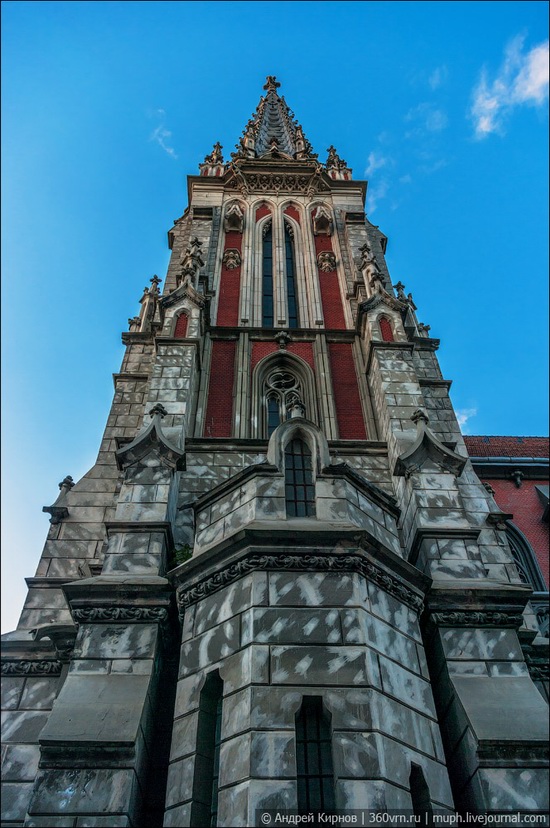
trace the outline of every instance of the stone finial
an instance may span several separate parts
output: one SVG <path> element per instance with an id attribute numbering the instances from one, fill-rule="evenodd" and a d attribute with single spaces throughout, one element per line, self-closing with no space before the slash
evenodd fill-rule
<path id="1" fill-rule="evenodd" d="M 274 91 L 282 85 L 277 81 L 275 76 L 267 76 L 265 85 L 262 87 L 269 92 Z"/>
<path id="2" fill-rule="evenodd" d="M 162 280 L 155 274 L 150 281 L 152 285 L 151 289 L 149 290 L 150 294 L 158 295 L 159 291 L 158 287 Z"/>
<path id="3" fill-rule="evenodd" d="M 129 330 L 131 331 L 135 331 L 139 329 L 140 323 L 141 321 L 139 316 L 134 316 L 136 317 L 130 318 L 128 320 Z"/>
<path id="4" fill-rule="evenodd" d="M 296 400 L 289 406 L 288 410 L 291 418 L 297 418 L 295 417 L 305 418 L 306 412 L 306 407 L 300 400 Z"/>
<path id="5" fill-rule="evenodd" d="M 54 503 L 50 506 L 46 506 L 42 508 L 42 512 L 51 514 L 50 523 L 53 525 L 59 524 L 63 520 L 69 516 L 69 511 L 65 503 L 66 497 L 68 493 L 73 487 L 75 485 L 72 477 L 68 475 L 58 484 L 60 492 Z"/>
<path id="6" fill-rule="evenodd" d="M 223 147 L 220 142 L 216 142 L 211 153 L 205 156 L 204 163 L 211 165 L 218 165 L 224 163 L 222 151 Z"/>
<path id="7" fill-rule="evenodd" d="M 423 323 L 418 323 L 418 330 L 420 335 L 422 336 L 429 337 L 429 331 L 431 330 L 431 326 L 427 325 Z"/>
<path id="8" fill-rule="evenodd" d="M 395 289 L 397 293 L 397 298 L 402 301 L 407 301 L 407 297 L 404 291 L 405 291 L 405 285 L 400 281 L 395 285 Z"/>
<path id="9" fill-rule="evenodd" d="M 429 423 L 429 418 L 425 412 L 421 408 L 415 410 L 410 418 L 416 425 L 420 422 L 427 424 Z"/>
<path id="10" fill-rule="evenodd" d="M 160 416 L 160 418 L 164 418 L 168 413 L 167 411 L 161 403 L 156 403 L 150 411 L 148 412 L 151 417 Z"/>
<path id="11" fill-rule="evenodd" d="M 278 343 L 280 349 L 285 350 L 287 346 L 291 341 L 291 337 L 287 331 L 282 330 L 275 334 L 274 338 Z"/>

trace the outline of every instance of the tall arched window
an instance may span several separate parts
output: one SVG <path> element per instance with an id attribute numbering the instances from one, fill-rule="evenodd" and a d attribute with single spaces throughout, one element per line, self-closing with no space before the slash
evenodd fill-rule
<path id="1" fill-rule="evenodd" d="M 387 317 L 383 316 L 379 318 L 379 324 L 381 336 L 383 341 L 389 342 L 393 342 L 394 338 L 392 326 L 390 321 Z"/>
<path id="2" fill-rule="evenodd" d="M 191 824 L 200 828 L 209 828 L 217 825 L 218 795 L 223 689 L 223 683 L 217 670 L 208 675 L 200 695 L 194 780 L 193 785 L 193 799 L 191 809 Z"/>
<path id="3" fill-rule="evenodd" d="M 183 312 L 178 316 L 175 327 L 174 332 L 174 337 L 183 338 L 187 337 L 188 319 L 187 313 Z"/>
<path id="4" fill-rule="evenodd" d="M 328 812 L 335 809 L 334 778 L 331 745 L 331 733 L 328 713 L 323 709 L 322 698 L 305 696 L 300 710 L 296 717 L 296 749 L 298 808 L 301 812 L 315 810 Z"/>
<path id="5" fill-rule="evenodd" d="M 288 328 L 298 328 L 298 307 L 296 283 L 295 272 L 295 261 L 293 245 L 293 233 L 291 228 L 286 221 L 284 225 L 285 231 L 285 249 L 286 271 L 287 296 L 288 306 Z"/>
<path id="6" fill-rule="evenodd" d="M 276 427 L 287 419 L 289 415 L 289 410 L 293 403 L 302 401 L 302 389 L 300 381 L 292 372 L 280 368 L 272 371 L 268 376 L 265 383 L 265 394 L 267 413 L 267 436 L 271 436 Z"/>
<path id="7" fill-rule="evenodd" d="M 306 517 L 315 515 L 315 489 L 313 475 L 312 455 L 308 445 L 303 439 L 296 437 L 287 444 L 285 451 L 285 495 L 286 513 L 288 517 Z"/>
<path id="8" fill-rule="evenodd" d="M 272 226 L 271 221 L 263 228 L 262 267 L 262 325 L 265 327 L 273 327 L 274 321 L 273 259 Z"/>

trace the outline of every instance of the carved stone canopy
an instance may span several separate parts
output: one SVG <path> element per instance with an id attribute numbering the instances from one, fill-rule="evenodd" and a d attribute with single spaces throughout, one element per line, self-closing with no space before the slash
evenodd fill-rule
<path id="1" fill-rule="evenodd" d="M 156 404 L 149 413 L 152 417 L 151 423 L 145 428 L 140 431 L 133 441 L 123 446 L 116 451 L 116 459 L 120 469 L 124 469 L 137 463 L 148 455 L 154 452 L 159 455 L 159 463 L 173 469 L 184 469 L 185 457 L 185 451 L 172 443 L 166 436 L 162 427 L 161 421 L 167 413 L 162 404 Z"/>
<path id="2" fill-rule="evenodd" d="M 314 211 L 312 215 L 313 227 L 314 235 L 331 235 L 333 231 L 333 224 L 331 216 L 328 210 L 323 205 L 319 205 Z"/>
<path id="3" fill-rule="evenodd" d="M 233 202 L 228 208 L 225 214 L 224 223 L 224 228 L 225 232 L 235 232 L 242 233 L 244 224 L 244 215 L 240 206 L 237 202 Z"/>
<path id="4" fill-rule="evenodd" d="M 401 454 L 397 459 L 393 473 L 397 476 L 404 476 L 408 478 L 413 474 L 422 472 L 426 464 L 429 460 L 446 472 L 450 472 L 456 476 L 460 476 L 468 459 L 448 448 L 440 442 L 428 426 L 429 419 L 424 411 L 418 409 L 411 417 L 417 428 L 416 438 L 411 447 Z"/>

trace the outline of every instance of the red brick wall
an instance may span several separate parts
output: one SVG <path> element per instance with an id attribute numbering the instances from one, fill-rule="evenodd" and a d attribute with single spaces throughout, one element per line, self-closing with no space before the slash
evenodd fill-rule
<path id="1" fill-rule="evenodd" d="M 357 377 L 351 343 L 329 343 L 328 347 L 329 353 L 334 397 L 337 415 L 339 435 L 340 439 L 366 439 L 366 432 L 359 393 Z"/>
<path id="2" fill-rule="evenodd" d="M 318 274 L 325 327 L 329 329 L 345 329 L 346 326 L 337 271 L 326 272 L 322 271 L 318 267 Z M 319 253 L 327 251 L 333 252 L 332 244 L 330 236 L 324 235 L 314 236 L 316 258 Z"/>
<path id="3" fill-rule="evenodd" d="M 300 214 L 295 206 L 290 205 L 284 210 L 284 214 L 287 215 L 293 219 L 300 225 Z"/>
<path id="4" fill-rule="evenodd" d="M 495 491 L 495 500 L 504 513 L 513 513 L 513 522 L 521 531 L 532 546 L 547 585 L 549 584 L 549 540 L 548 525 L 542 519 L 543 508 L 536 489 L 536 485 L 548 485 L 547 481 L 524 480 L 519 489 L 512 480 L 492 479 L 484 481 L 489 483 Z"/>
<path id="5" fill-rule="evenodd" d="M 271 213 L 270 209 L 267 204 L 262 204 L 257 208 L 255 217 L 256 223 L 262 218 Z"/>
<path id="6" fill-rule="evenodd" d="M 204 433 L 204 437 L 230 437 L 232 432 L 233 394 L 236 342 L 215 340 L 213 343 L 208 396 Z"/>
<path id="7" fill-rule="evenodd" d="M 227 269 L 222 263 L 222 269 L 220 279 L 220 290 L 217 317 L 217 325 L 222 326 L 238 326 L 238 321 L 240 288 L 241 276 L 241 266 L 233 269 Z M 235 231 L 226 232 L 224 250 L 233 249 L 237 249 L 241 255 L 242 249 L 242 234 Z"/>
<path id="8" fill-rule="evenodd" d="M 382 316 L 379 321 L 380 330 L 383 341 L 389 342 L 393 342 L 394 338 L 392 326 L 388 318 Z"/>
<path id="9" fill-rule="evenodd" d="M 251 373 L 260 360 L 268 355 L 279 351 L 279 345 L 275 342 L 252 342 L 251 367 Z M 287 351 L 300 357 L 315 371 L 313 352 L 313 346 L 311 342 L 299 342 L 297 343 L 290 343 L 287 347 Z"/>

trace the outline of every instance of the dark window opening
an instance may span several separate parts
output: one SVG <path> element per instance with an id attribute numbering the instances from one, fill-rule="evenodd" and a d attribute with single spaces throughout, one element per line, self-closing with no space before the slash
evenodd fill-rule
<path id="1" fill-rule="evenodd" d="M 419 766 L 413 763 L 411 769 L 409 780 L 413 812 L 416 817 L 420 817 L 419 824 L 426 826 L 433 826 L 433 810 L 431 801 L 429 788 L 424 775 L 423 769 Z"/>
<path id="2" fill-rule="evenodd" d="M 287 517 L 302 517 L 315 515 L 315 491 L 312 467 L 312 454 L 306 443 L 301 438 L 294 438 L 287 446 L 285 452 L 285 496 Z"/>
<path id="3" fill-rule="evenodd" d="M 300 710 L 296 717 L 296 746 L 298 809 L 302 811 L 318 810 L 328 812 L 335 809 L 334 778 L 331 744 L 331 732 L 328 714 L 323 708 L 322 698 L 305 696 Z"/>
<path id="4" fill-rule="evenodd" d="M 274 321 L 273 271 L 272 231 L 272 226 L 270 223 L 263 236 L 263 254 L 262 277 L 262 325 L 265 327 L 273 327 Z"/>
<path id="5" fill-rule="evenodd" d="M 293 243 L 290 227 L 285 222 L 285 246 L 286 268 L 287 297 L 288 305 L 288 328 L 298 328 L 298 305 L 296 291 L 295 269 Z"/>
<path id="6" fill-rule="evenodd" d="M 200 828 L 209 828 L 217 825 L 221 730 L 223 691 L 223 683 L 217 671 L 208 675 L 201 693 L 198 718 L 197 743 L 193 788 L 193 798 L 191 810 L 191 824 Z"/>
<path id="7" fill-rule="evenodd" d="M 273 432 L 278 426 L 280 423 L 280 416 L 279 401 L 276 396 L 270 396 L 267 401 L 267 423 L 268 437 L 270 437 Z"/>

